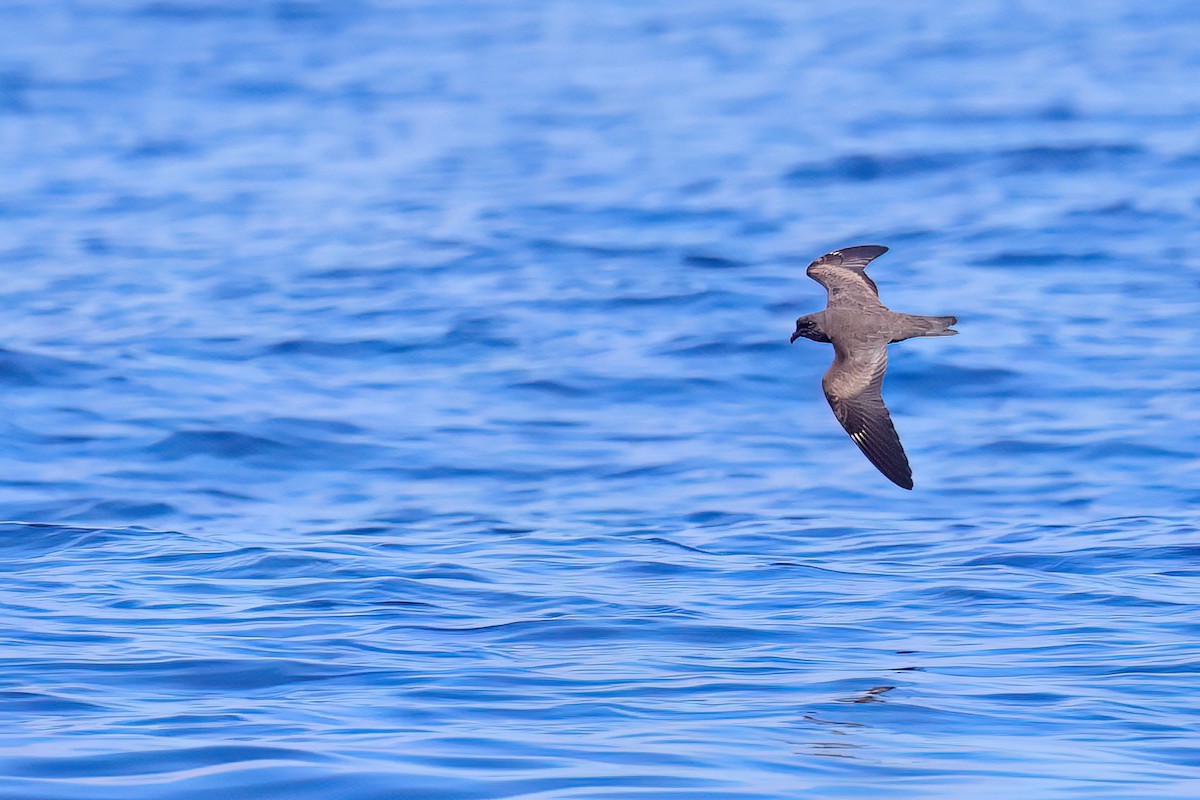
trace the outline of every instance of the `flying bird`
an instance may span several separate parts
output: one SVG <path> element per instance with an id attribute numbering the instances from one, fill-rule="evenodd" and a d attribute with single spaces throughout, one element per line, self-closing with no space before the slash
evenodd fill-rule
<path id="1" fill-rule="evenodd" d="M 911 468 L 882 396 L 882 385 L 888 362 L 887 346 L 910 338 L 954 335 L 958 332 L 949 327 L 958 322 L 955 316 L 921 316 L 894 312 L 880 303 L 876 285 L 865 271 L 867 265 L 889 249 L 879 245 L 861 245 L 834 251 L 815 260 L 807 268 L 806 274 L 826 288 L 828 295 L 827 308 L 823 311 L 800 317 L 790 341 L 801 337 L 834 345 L 834 361 L 821 380 L 824 393 L 836 417 L 852 440 L 881 473 L 898 486 L 911 490 L 913 485 Z"/>

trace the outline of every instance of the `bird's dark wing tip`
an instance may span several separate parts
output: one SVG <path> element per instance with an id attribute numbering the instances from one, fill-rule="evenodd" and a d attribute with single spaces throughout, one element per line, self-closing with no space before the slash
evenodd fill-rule
<path id="1" fill-rule="evenodd" d="M 911 469 L 901 450 L 901 462 L 897 463 L 891 458 L 891 454 L 882 457 L 878 450 L 872 448 L 873 452 L 860 445 L 860 448 L 868 458 L 887 479 L 903 489 L 911 491 L 914 486 Z"/>
<path id="2" fill-rule="evenodd" d="M 882 255 L 888 251 L 888 247 L 880 245 L 859 245 L 841 249 L 835 252 L 848 260 L 859 260 L 870 261 Z"/>
<path id="3" fill-rule="evenodd" d="M 862 270 L 874 259 L 887 252 L 889 248 L 881 245 L 858 245 L 832 251 L 811 262 L 809 267 L 844 267 L 855 270 Z"/>

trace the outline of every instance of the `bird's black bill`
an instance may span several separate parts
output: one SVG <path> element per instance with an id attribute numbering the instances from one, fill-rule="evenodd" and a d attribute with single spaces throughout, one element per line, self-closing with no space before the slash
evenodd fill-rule
<path id="1" fill-rule="evenodd" d="M 789 342 L 793 344 L 796 340 L 796 339 L 800 337 L 800 333 L 798 332 L 794 332 L 791 336 Z"/>

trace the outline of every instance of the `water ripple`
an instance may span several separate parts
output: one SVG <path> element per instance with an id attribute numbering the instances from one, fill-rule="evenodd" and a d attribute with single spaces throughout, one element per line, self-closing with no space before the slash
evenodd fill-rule
<path id="1" fill-rule="evenodd" d="M 0 375 L 5 407 L 0 536 L 0 796 L 44 800 L 630 798 L 1190 798 L 1196 796 L 1197 538 L 1196 194 L 1195 8 L 1183 1 L 1018 7 L 1004 3 L 678 4 L 268 2 L 98 0 L 85 4 L 0 3 L 1 256 L 7 262 Z M 874 472 L 836 425 L 818 386 L 832 354 L 810 342 L 786 343 L 794 319 L 825 301 L 803 270 L 814 254 L 864 240 L 893 247 L 871 270 L 887 303 L 908 312 L 959 315 L 961 336 L 893 347 L 885 393 L 914 468 L 918 490 L 903 495 Z"/>

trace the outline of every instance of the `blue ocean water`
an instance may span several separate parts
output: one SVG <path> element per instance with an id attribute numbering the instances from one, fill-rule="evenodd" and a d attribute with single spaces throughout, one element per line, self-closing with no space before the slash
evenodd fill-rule
<path id="1" fill-rule="evenodd" d="M 11 0 L 0 5 L 0 434 L 0 796 L 6 800 L 753 798 L 1194 798 L 1200 795 L 1200 370 L 1196 358 L 1200 294 L 1200 7 L 1180 0 L 1034 4 L 1013 0 L 688 3 L 344 0 Z M 916 473 L 911 495 L 880 477 L 837 426 L 819 390 L 830 349 L 788 339 L 795 317 L 821 308 L 825 294 L 802 270 L 815 255 L 866 241 L 893 248 L 871 268 L 886 303 L 905 312 L 959 315 L 961 336 L 895 346 L 885 392 Z"/>

